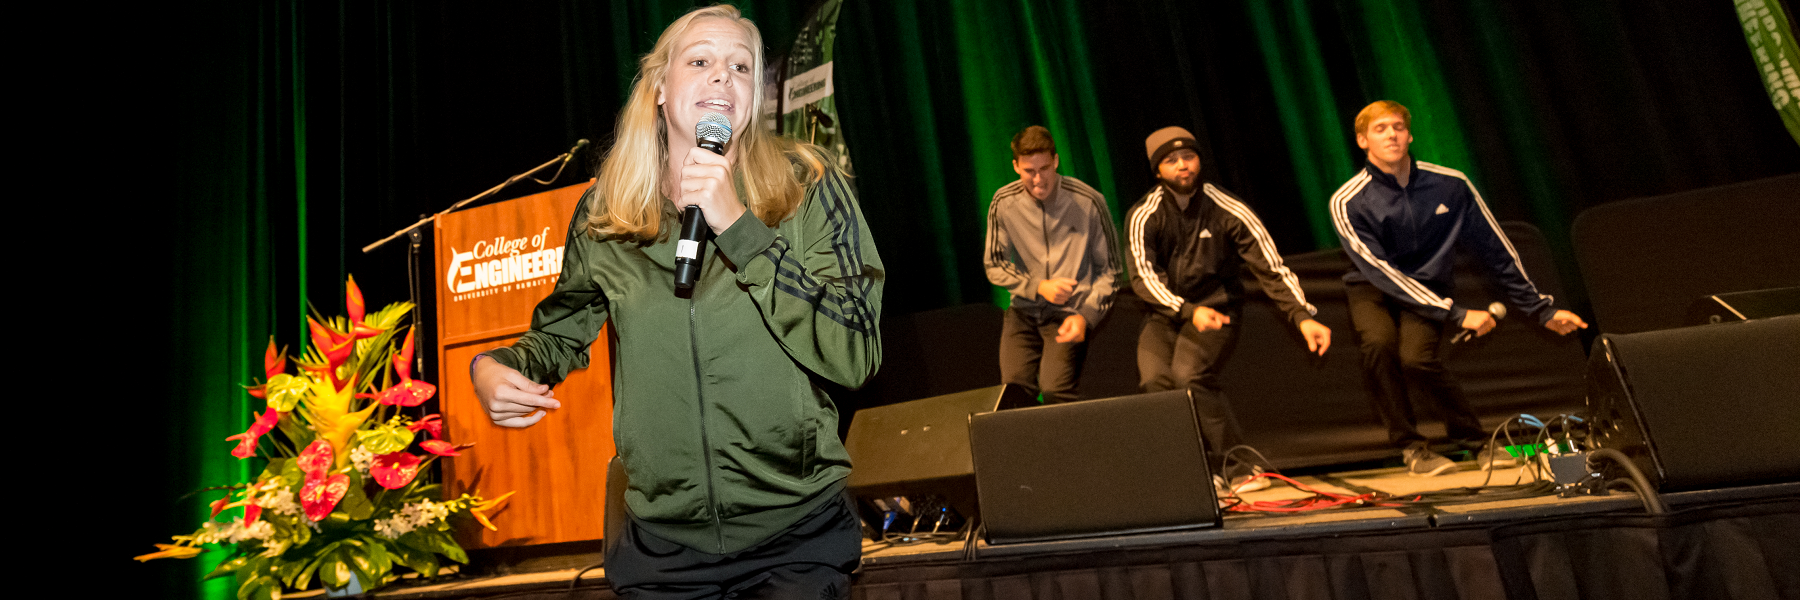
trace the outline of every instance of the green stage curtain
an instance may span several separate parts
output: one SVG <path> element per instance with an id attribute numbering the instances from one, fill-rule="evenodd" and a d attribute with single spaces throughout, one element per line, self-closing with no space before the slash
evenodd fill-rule
<path id="1" fill-rule="evenodd" d="M 1223 2 L 1026 0 L 943 2 L 848 0 L 838 22 L 837 100 L 862 202 L 890 273 L 887 306 L 891 315 L 1001 299 L 980 268 L 986 204 L 1012 175 L 1007 140 L 1021 127 L 1040 123 L 1055 132 L 1065 173 L 1096 186 L 1120 215 L 1152 184 L 1141 141 L 1157 127 L 1183 124 L 1200 137 L 1206 176 L 1256 207 L 1284 254 L 1330 248 L 1323 197 L 1362 164 L 1348 121 L 1365 103 L 1385 97 L 1407 102 L 1419 118 L 1419 157 L 1470 172 L 1499 219 L 1529 221 L 1544 231 L 1579 306 L 1580 279 L 1566 252 L 1570 215 L 1602 203 L 1800 172 L 1800 151 L 1771 105 L 1732 4 L 1718 0 L 1527 2 L 1427 0 L 1227 0 Z M 127 479 L 152 503 L 107 554 L 127 557 L 194 526 L 211 495 L 173 501 L 188 490 L 247 477 L 254 466 L 231 459 L 224 437 L 243 430 L 258 405 L 235 387 L 256 378 L 269 336 L 290 349 L 304 341 L 301 318 L 309 303 L 328 314 L 341 311 L 341 281 L 353 272 L 373 305 L 409 297 L 404 243 L 363 255 L 360 247 L 558 154 L 583 137 L 604 148 L 636 62 L 666 24 L 696 2 L 411 3 L 289 0 L 133 8 L 118 35 L 92 35 L 108 58 L 76 74 L 97 81 L 107 108 L 84 117 L 133 139 L 94 213 L 122 216 L 155 239 L 123 256 L 152 263 L 128 289 L 158 321 L 131 350 L 146 396 L 128 414 L 153 441 Z M 812 2 L 743 2 L 775 53 L 784 52 Z M 174 597 L 194 597 L 199 561 L 131 566 Z M 558 182 L 570 185 L 591 175 L 592 154 Z M 102 333 L 137 341 L 134 325 L 107 323 Z M 437 289 L 427 253 L 422 301 Z M 544 190 L 526 183 L 504 198 Z"/>

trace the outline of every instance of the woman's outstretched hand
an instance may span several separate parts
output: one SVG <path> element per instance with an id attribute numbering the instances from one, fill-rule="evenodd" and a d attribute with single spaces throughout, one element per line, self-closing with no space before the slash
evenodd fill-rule
<path id="1" fill-rule="evenodd" d="M 478 360 L 472 369 L 472 383 L 477 396 L 490 418 L 495 424 L 506 427 L 521 428 L 531 426 L 543 418 L 549 410 L 560 408 L 560 402 L 553 398 L 553 389 L 549 386 L 531 381 L 516 370 L 485 357 Z"/>

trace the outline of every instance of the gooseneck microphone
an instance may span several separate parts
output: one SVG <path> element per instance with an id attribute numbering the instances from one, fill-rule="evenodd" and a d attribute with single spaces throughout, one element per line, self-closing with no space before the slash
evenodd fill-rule
<path id="1" fill-rule="evenodd" d="M 1487 307 L 1487 311 L 1492 314 L 1497 326 L 1498 322 L 1506 317 L 1507 313 L 1507 307 L 1503 304 L 1499 302 L 1493 302 Z M 1474 330 L 1464 329 L 1452 338 L 1452 343 L 1458 343 L 1469 340 L 1475 336 Z"/>
<path id="2" fill-rule="evenodd" d="M 567 165 L 584 149 L 591 143 L 588 139 L 581 139 L 564 155 L 563 165 Z"/>
<path id="3" fill-rule="evenodd" d="M 675 287 L 679 290 L 693 289 L 703 264 L 700 249 L 708 228 L 702 212 L 697 205 L 688 205 L 683 215 L 681 236 L 676 249 Z M 731 124 L 721 113 L 710 112 L 705 114 L 695 128 L 698 147 L 703 148 L 721 156 L 725 155 L 725 147 L 731 137 Z"/>

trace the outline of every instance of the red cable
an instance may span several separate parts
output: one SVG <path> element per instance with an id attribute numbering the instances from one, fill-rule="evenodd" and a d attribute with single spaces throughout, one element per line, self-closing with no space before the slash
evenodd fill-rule
<path id="1" fill-rule="evenodd" d="M 1294 488 L 1314 494 L 1310 497 L 1290 500 L 1246 502 L 1234 494 L 1230 498 L 1238 499 L 1238 503 L 1227 507 L 1228 511 L 1243 512 L 1300 512 L 1324 509 L 1353 504 L 1372 506 L 1394 507 L 1399 505 L 1380 501 L 1387 499 L 1378 493 L 1368 493 L 1356 495 L 1344 495 L 1318 490 L 1286 476 L 1274 473 L 1260 473 L 1250 478 L 1267 477 L 1279 479 L 1286 482 Z"/>

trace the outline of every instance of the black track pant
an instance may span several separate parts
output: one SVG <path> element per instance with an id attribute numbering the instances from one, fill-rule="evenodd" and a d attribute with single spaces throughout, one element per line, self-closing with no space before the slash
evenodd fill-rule
<path id="1" fill-rule="evenodd" d="M 619 544 L 609 544 L 604 566 L 606 576 L 620 596 L 634 600 L 747 599 L 849 599 L 851 574 L 861 561 L 861 527 L 847 495 L 839 501 L 828 502 L 784 532 L 741 552 L 725 555 L 702 552 L 648 534 L 632 521 Z"/>
<path id="2" fill-rule="evenodd" d="M 1185 388 L 1191 391 L 1207 446 L 1209 466 L 1219 474 L 1225 451 L 1243 443 L 1243 434 L 1233 410 L 1221 388 L 1220 374 L 1235 346 L 1238 335 L 1237 314 L 1228 313 L 1233 322 L 1220 329 L 1201 332 L 1190 321 L 1154 313 L 1144 316 L 1137 349 L 1141 391 L 1145 393 Z M 1224 474 L 1228 479 L 1240 473 Z"/>
<path id="3" fill-rule="evenodd" d="M 1003 332 L 999 347 L 999 361 L 1003 382 L 1022 386 L 1033 398 L 1041 393 L 1046 403 L 1071 402 L 1077 400 L 1077 388 L 1087 349 L 1086 342 L 1059 343 L 1055 341 L 1064 317 L 1060 315 L 1040 315 L 1009 308 L 1004 314 Z"/>
<path id="4" fill-rule="evenodd" d="M 1391 443 L 1400 448 L 1427 443 L 1427 438 L 1419 432 L 1413 407 L 1408 395 L 1408 382 L 1412 383 L 1426 401 L 1442 411 L 1448 436 L 1462 444 L 1474 444 L 1485 438 L 1485 434 L 1461 387 L 1442 361 L 1445 324 L 1416 315 L 1367 282 L 1346 282 L 1346 290 L 1351 317 L 1361 355 L 1365 387 L 1372 407 L 1387 428 Z"/>

